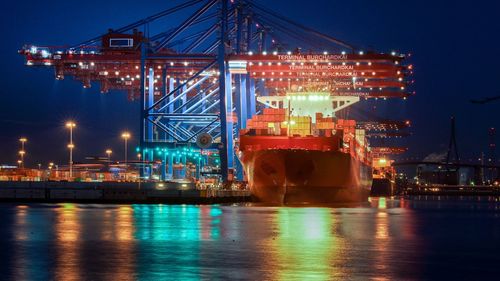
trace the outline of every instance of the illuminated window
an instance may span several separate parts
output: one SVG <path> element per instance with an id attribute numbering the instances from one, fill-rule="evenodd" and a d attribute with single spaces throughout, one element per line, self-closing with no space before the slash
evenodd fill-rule
<path id="1" fill-rule="evenodd" d="M 120 47 L 118 48 L 125 47 L 133 47 L 133 39 L 131 38 L 113 38 L 109 39 L 109 46 L 112 47 Z"/>

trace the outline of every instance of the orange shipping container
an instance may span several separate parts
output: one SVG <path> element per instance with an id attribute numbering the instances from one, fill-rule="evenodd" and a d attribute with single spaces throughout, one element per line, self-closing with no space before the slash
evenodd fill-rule
<path id="1" fill-rule="evenodd" d="M 285 116 L 284 115 L 280 115 L 276 114 L 277 115 L 273 115 L 274 121 L 277 122 L 283 122 L 285 120 Z"/>

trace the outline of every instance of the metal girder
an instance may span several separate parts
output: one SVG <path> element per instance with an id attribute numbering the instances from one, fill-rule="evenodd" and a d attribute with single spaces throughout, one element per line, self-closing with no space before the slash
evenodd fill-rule
<path id="1" fill-rule="evenodd" d="M 211 53 L 216 50 L 216 48 L 220 45 L 220 41 L 218 40 L 216 40 L 212 45 L 203 51 L 204 54 L 208 54 Z M 229 34 L 232 34 L 236 29 L 234 26 L 233 29 L 230 30 Z"/>
<path id="2" fill-rule="evenodd" d="M 310 28 L 295 22 L 275 12 L 268 9 L 262 7 L 258 5 L 253 2 L 247 2 L 250 6 L 254 7 L 260 11 L 268 14 L 275 18 L 277 18 L 285 22 L 305 31 L 316 36 L 325 40 L 344 47 L 350 49 L 356 49 L 355 47 L 342 41 L 325 34 L 319 32 Z"/>
<path id="3" fill-rule="evenodd" d="M 169 101 L 159 109 L 156 111 L 162 111 L 167 107 L 174 103 L 179 99 L 195 88 L 197 86 L 204 82 L 204 81 L 210 77 L 211 76 L 204 76 L 195 83 L 175 97 Z"/>
<path id="4" fill-rule="evenodd" d="M 190 132 L 181 126 L 175 126 L 169 123 L 165 124 L 166 123 L 161 122 L 161 120 L 154 120 L 155 124 L 156 125 L 160 124 L 162 127 L 159 128 L 170 130 L 168 131 L 171 132 L 175 132 L 176 140 L 181 141 L 183 141 L 191 135 Z"/>
<path id="5" fill-rule="evenodd" d="M 201 118 L 214 117 L 218 117 L 218 115 L 216 114 L 196 114 L 178 113 L 166 113 L 152 112 L 154 113 L 149 113 L 149 116 L 153 116 L 172 117 L 193 118 Z"/>
<path id="6" fill-rule="evenodd" d="M 158 100 L 150 107 L 146 110 L 150 111 L 153 109 L 166 99 L 172 95 L 177 91 L 186 85 L 192 80 L 197 77 L 205 71 L 210 68 L 216 64 L 216 63 L 215 59 L 214 61 L 210 63 L 202 69 L 195 74 L 189 78 L 183 83 L 182 83 L 173 90 L 168 94 L 167 95 L 162 97 Z"/>
<path id="7" fill-rule="evenodd" d="M 193 34 L 188 35 L 182 38 L 172 42 L 168 43 L 165 47 L 170 49 L 171 48 L 177 45 L 179 45 L 186 42 L 187 41 L 191 40 L 198 37 L 204 33 L 206 31 L 200 31 Z"/>
<path id="8" fill-rule="evenodd" d="M 170 8 L 158 13 L 144 19 L 142 19 L 133 23 L 120 28 L 114 30 L 114 32 L 121 33 L 126 32 L 138 27 L 152 22 L 158 19 L 179 11 L 186 8 L 190 7 L 198 3 L 205 1 L 206 0 L 192 0 L 174 7 Z M 68 49 L 76 49 L 96 43 L 100 41 L 105 34 L 102 35 L 83 42 L 77 45 L 72 46 Z"/>
<path id="9" fill-rule="evenodd" d="M 221 100 L 217 100 L 204 110 L 203 109 L 201 113 L 205 113 L 209 111 L 214 107 L 218 105 L 219 105 L 220 101 Z"/>
<path id="10" fill-rule="evenodd" d="M 217 122 L 220 119 L 216 119 L 210 123 L 197 131 L 188 139 L 186 141 L 188 142 L 196 136 L 207 129 L 208 128 Z"/>
<path id="11" fill-rule="evenodd" d="M 180 136 L 174 131 L 158 121 L 153 120 L 150 118 L 147 119 L 147 120 L 155 125 L 159 127 L 163 130 L 169 133 L 175 140 L 180 141 L 182 137 Z M 145 145 L 141 144 L 141 148 L 142 147 Z"/>
<path id="12" fill-rule="evenodd" d="M 178 125 L 172 126 L 176 131 L 179 131 L 183 133 L 186 137 L 182 139 L 183 142 L 185 139 L 190 137 L 191 136 L 191 132 L 187 129 L 183 127 L 181 123 L 176 124 Z"/>
<path id="13" fill-rule="evenodd" d="M 204 122 L 210 121 L 208 120 L 210 119 L 208 119 L 198 118 L 193 120 L 197 120 L 198 123 L 192 124 L 185 130 L 190 131 L 195 127 L 199 127 Z M 199 104 L 204 100 L 205 100 L 209 97 L 207 96 L 203 98 L 195 105 L 191 106 L 185 110 L 183 111 L 185 116 L 186 115 L 190 115 L 188 113 Z M 182 125 L 190 123 L 185 121 L 187 120 L 178 120 L 176 127 L 182 128 Z M 212 115 L 205 113 L 199 113 L 200 116 L 213 117 L 214 120 L 218 119 L 218 115 Z M 219 90 L 217 89 L 213 91 L 212 90 L 212 94 Z M 179 109 L 183 109 L 184 106 Z M 190 121 L 192 120 L 190 119 L 186 119 Z M 199 133 L 195 133 L 195 135 L 197 134 Z"/>
<path id="14" fill-rule="evenodd" d="M 183 53 L 188 53 L 192 51 L 196 48 L 202 43 L 212 34 L 218 29 L 219 22 L 217 22 L 208 29 L 204 31 L 204 32 L 199 38 L 194 41 L 187 47 L 183 50 Z"/>
<path id="15" fill-rule="evenodd" d="M 164 47 L 187 28 L 195 21 L 206 12 L 220 0 L 211 0 L 192 15 L 185 21 L 173 32 L 168 36 L 161 41 L 156 47 L 155 45 L 155 50 L 157 51 Z"/>
<path id="16" fill-rule="evenodd" d="M 208 128 L 212 127 L 216 128 L 221 125 L 216 123 L 219 119 L 217 114 L 213 118 L 195 121 L 195 119 L 191 118 L 186 118 L 174 119 L 177 120 L 183 120 L 183 122 L 176 125 L 175 126 L 166 124 L 158 120 L 154 120 L 150 118 L 149 121 L 160 127 L 162 129 L 172 134 L 174 138 L 178 141 L 186 142 L 190 142 L 194 137 Z M 187 129 L 182 126 L 184 124 L 192 124 L 194 121 L 197 126 L 190 126 L 193 128 Z M 202 128 L 197 130 L 193 132 L 194 127 L 200 127 Z M 185 122 L 185 120 L 190 120 L 189 122 Z"/>
<path id="17" fill-rule="evenodd" d="M 182 121 L 182 125 L 188 124 L 191 125 L 187 128 L 191 128 L 203 126 L 206 124 L 211 123 L 214 119 L 218 119 L 218 114 L 216 117 L 210 118 L 200 119 L 202 118 L 189 118 L 185 119 L 173 118 L 173 120 L 180 121 L 178 120 Z"/>
<path id="18" fill-rule="evenodd" d="M 220 35 L 218 47 L 218 56 L 217 58 L 219 66 L 219 77 L 220 101 L 219 106 L 220 110 L 221 130 L 221 142 L 222 148 L 220 149 L 221 169 L 222 178 L 224 181 L 228 180 L 229 170 L 232 166 L 232 162 L 233 152 L 231 148 L 233 140 L 232 133 L 232 126 L 228 131 L 229 125 L 228 118 L 227 113 L 232 111 L 227 109 L 232 107 L 231 102 L 231 87 L 228 89 L 226 80 L 228 71 L 225 60 L 226 50 L 226 42 L 228 42 L 228 34 L 226 33 L 227 27 L 227 21 L 228 5 L 227 0 L 222 0 L 221 9 L 221 16 Z"/>
<path id="19" fill-rule="evenodd" d="M 190 52 L 197 47 L 202 43 L 212 34 L 218 29 L 221 23 L 220 21 L 217 21 L 211 28 L 207 29 L 203 35 L 199 37 L 196 41 L 192 42 L 183 52 L 185 53 L 189 53 Z M 204 53 L 210 53 L 215 50 L 215 49 L 218 45 L 219 40 L 216 40 L 214 44 L 202 53 Z M 235 12 L 231 11 L 228 16 L 229 19 L 233 17 Z M 207 52 L 207 50 L 211 51 Z"/>
<path id="20" fill-rule="evenodd" d="M 272 26 L 272 28 L 268 27 L 270 31 L 277 30 L 278 30 L 292 38 L 305 43 L 306 44 L 314 48 L 320 48 L 318 42 L 310 37 L 302 36 L 294 30 L 290 30 L 283 25 L 271 19 L 260 16 L 256 16 L 255 20 L 259 22 L 260 25 L 265 26 Z"/>
<path id="21" fill-rule="evenodd" d="M 192 111 L 196 110 L 196 108 L 202 104 L 202 103 L 215 94 L 218 93 L 219 89 L 217 88 L 208 93 L 208 95 L 207 95 L 185 110 L 185 111 L 183 112 L 188 113 Z"/>
<path id="22" fill-rule="evenodd" d="M 162 32 L 150 37 L 150 41 L 155 41 L 165 37 L 169 35 L 176 30 L 176 28 L 172 28 L 168 30 L 163 32 Z M 217 16 L 217 12 L 213 13 L 211 13 L 202 17 L 198 18 L 197 20 L 192 23 L 192 26 L 197 24 L 205 22 Z"/>
<path id="23" fill-rule="evenodd" d="M 141 53 L 140 60 L 140 117 L 140 134 L 139 147 L 143 147 L 145 140 L 145 127 L 147 122 L 146 119 L 147 118 L 145 108 L 145 85 L 146 81 L 145 77 L 146 61 L 146 56 L 147 42 L 143 41 L 140 46 Z M 140 168 L 140 176 L 143 177 L 145 171 L 144 168 Z"/>

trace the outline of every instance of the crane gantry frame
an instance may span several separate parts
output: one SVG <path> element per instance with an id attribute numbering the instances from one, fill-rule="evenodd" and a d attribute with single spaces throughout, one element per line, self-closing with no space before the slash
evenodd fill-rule
<path id="1" fill-rule="evenodd" d="M 92 82 L 100 82 L 101 93 L 111 90 L 128 90 L 130 99 L 140 101 L 140 149 L 145 160 L 155 160 L 154 146 L 175 147 L 190 146 L 201 133 L 210 134 L 215 143 L 210 148 L 220 150 L 221 173 L 224 180 L 231 179 L 231 174 L 239 163 L 235 160 L 234 145 L 240 129 L 246 128 L 246 121 L 258 111 L 257 95 L 262 98 L 283 95 L 288 89 L 329 91 L 342 103 L 342 96 L 350 100 L 364 98 L 405 98 L 410 95 L 407 78 L 413 72 L 412 66 L 404 64 L 405 55 L 392 52 L 387 54 L 362 51 L 354 46 L 300 24 L 264 7 L 256 1 L 244 0 L 191 0 L 107 33 L 67 48 L 58 48 L 27 45 L 21 51 L 26 57 L 27 65 L 54 66 L 57 80 L 71 75 L 82 82 L 84 87 L 91 87 Z M 153 23 L 179 12 L 197 7 L 195 11 L 181 23 L 169 29 L 153 27 Z M 164 166 L 171 168 L 174 161 L 174 155 L 164 158 Z M 241 169 L 237 169 L 237 177 L 242 178 Z M 157 34 L 149 35 L 153 30 L 157 30 Z"/>

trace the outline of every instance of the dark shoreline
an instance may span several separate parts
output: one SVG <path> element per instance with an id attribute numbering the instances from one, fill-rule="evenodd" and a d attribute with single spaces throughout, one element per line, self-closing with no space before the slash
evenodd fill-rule
<path id="1" fill-rule="evenodd" d="M 0 182 L 0 202 L 33 203 L 82 203 L 93 204 L 98 203 L 109 204 L 205 204 L 251 202 L 250 192 L 246 190 L 217 190 L 211 189 L 199 190 L 192 184 L 169 182 L 160 183 L 152 182 L 143 183 L 127 182 L 100 182 L 96 183 L 70 182 Z"/>

